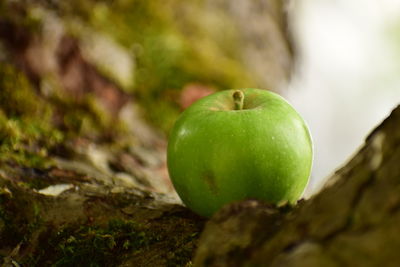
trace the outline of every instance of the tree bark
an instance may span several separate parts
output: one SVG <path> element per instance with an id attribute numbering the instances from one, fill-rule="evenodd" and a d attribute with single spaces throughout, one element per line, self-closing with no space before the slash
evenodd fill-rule
<path id="1" fill-rule="evenodd" d="M 194 214 L 180 203 L 167 177 L 165 159 L 166 139 L 143 118 L 149 111 L 140 114 L 140 100 L 155 109 L 171 95 L 176 98 L 176 91 L 164 87 L 165 93 L 159 91 L 160 85 L 176 86 L 175 79 L 182 88 L 191 81 L 183 77 L 195 77 L 197 82 L 206 83 L 212 81 L 220 87 L 243 83 L 275 90 L 289 80 L 294 52 L 288 34 L 285 8 L 279 0 L 242 1 L 195 1 L 180 5 L 173 1 L 154 4 L 134 0 L 136 9 L 129 10 L 130 1 L 73 1 L 65 2 L 39 1 L 4 1 L 0 3 L 0 184 L 0 262 L 5 266 L 191 266 L 193 255 L 196 266 L 358 266 L 395 265 L 398 261 L 399 235 L 396 225 L 399 220 L 399 172 L 400 108 L 395 109 L 390 117 L 372 133 L 359 153 L 330 179 L 330 185 L 310 200 L 302 201 L 294 207 L 284 206 L 278 207 L 253 200 L 233 204 L 224 208 L 208 221 L 199 241 L 206 219 Z M 154 103 L 145 98 L 154 95 L 161 96 L 162 100 Z M 158 113 L 173 113 L 172 104 Z M 149 15 L 149 20 L 134 20 L 143 14 Z M 133 36 L 121 35 L 121 27 Z M 177 71 L 179 77 L 165 75 Z M 111 25 L 117 27 L 102 31 Z M 139 55 L 152 56 L 152 60 Z"/>

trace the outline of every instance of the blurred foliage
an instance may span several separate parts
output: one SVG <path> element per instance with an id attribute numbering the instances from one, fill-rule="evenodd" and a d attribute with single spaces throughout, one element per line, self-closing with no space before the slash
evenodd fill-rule
<path id="1" fill-rule="evenodd" d="M 14 161 L 18 163 L 23 163 L 28 166 L 44 166 L 47 153 L 47 149 L 60 142 L 63 138 L 63 134 L 52 126 L 52 112 L 48 104 L 36 94 L 26 77 L 9 64 L 0 64 L 0 161 Z"/>
<path id="2" fill-rule="evenodd" d="M 24 74 L 9 64 L 0 64 L 0 162 L 12 162 L 31 167 L 46 167 L 52 164 L 48 155 L 51 150 L 55 149 L 65 141 L 77 137 L 89 138 L 93 140 L 105 139 L 116 132 L 124 135 L 124 127 L 118 123 L 113 122 L 107 113 L 91 95 L 87 95 L 83 100 L 77 101 L 65 94 L 55 94 L 48 98 L 41 96 L 33 87 Z"/>
<path id="3" fill-rule="evenodd" d="M 127 0 L 105 1 L 79 1 L 75 0 L 64 2 L 48 2 L 36 1 L 20 4 L 26 6 L 31 6 L 23 14 L 23 18 L 18 23 L 27 26 L 24 28 L 40 28 L 40 14 L 37 10 L 47 7 L 52 13 L 55 9 L 62 18 L 67 30 L 78 39 L 84 39 L 88 33 L 81 28 L 88 28 L 105 36 L 125 48 L 135 65 L 133 77 L 134 83 L 121 89 L 133 94 L 143 108 L 145 117 L 164 132 L 168 132 L 181 110 L 179 106 L 179 92 L 186 84 L 194 82 L 219 89 L 256 86 L 255 77 L 245 69 L 239 52 L 241 48 L 239 39 L 234 24 L 227 15 L 207 7 L 206 0 L 186 1 L 168 0 L 160 1 Z M 7 6 L 3 3 L 1 14 L 13 20 L 17 17 L 17 13 L 10 15 L 9 9 L 16 5 Z M 111 74 L 102 67 L 96 66 L 107 75 Z"/>
<path id="4" fill-rule="evenodd" d="M 18 0 L 14 1 L 1 1 L 0 6 L 0 21 L 5 25 L 11 25 L 19 31 L 13 34 L 20 46 L 28 45 L 33 39 L 37 42 L 46 42 L 42 35 L 47 23 L 60 23 L 65 34 L 74 37 L 82 47 L 91 32 L 104 37 L 128 53 L 123 53 L 133 64 L 132 83 L 119 83 L 112 75 L 113 71 L 108 71 L 94 62 L 90 62 L 109 80 L 113 81 L 142 107 L 143 116 L 165 133 L 169 131 L 182 109 L 180 102 L 181 91 L 186 85 L 194 83 L 217 90 L 223 89 L 255 86 L 255 77 L 245 69 L 240 53 L 241 45 L 236 28 L 227 14 L 207 7 L 206 0 L 184 1 L 171 0 L 157 1 L 130 0 L 100 1 L 29 1 Z M 109 140 L 110 136 L 115 140 L 126 132 L 123 123 L 117 122 L 109 113 L 96 97 L 86 93 L 79 101 L 58 87 L 63 86 L 60 81 L 52 82 L 58 73 L 39 73 L 38 81 L 29 80 L 25 69 L 15 65 L 15 61 L 5 48 L 10 40 L 2 39 L 0 46 L 0 161 L 14 161 L 29 166 L 44 166 L 49 163 L 48 152 L 72 138 L 80 136 L 95 140 Z M 106 53 L 95 54 L 97 58 L 111 56 Z M 49 93 L 43 88 L 44 85 L 51 88 Z"/>
<path id="5" fill-rule="evenodd" d="M 204 7 L 205 1 L 180 1 L 172 0 L 160 1 L 120 0 L 118 1 L 104 1 L 93 4 L 80 5 L 79 9 L 90 25 L 98 31 L 108 35 L 131 52 L 136 65 L 134 87 L 124 89 L 133 92 L 144 109 L 146 117 L 165 132 L 168 132 L 180 111 L 176 94 L 188 83 L 195 82 L 221 89 L 250 86 L 255 84 L 252 75 L 246 71 L 239 57 L 240 44 L 233 24 L 225 14 L 217 14 L 212 10 L 208 10 Z"/>

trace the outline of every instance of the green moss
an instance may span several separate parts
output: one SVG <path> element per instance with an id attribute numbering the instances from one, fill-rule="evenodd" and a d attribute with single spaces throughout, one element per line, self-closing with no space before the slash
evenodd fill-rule
<path id="1" fill-rule="evenodd" d="M 95 96 L 88 94 L 77 100 L 66 94 L 60 94 L 52 97 L 50 101 L 54 106 L 54 110 L 59 114 L 62 119 L 60 123 L 59 127 L 64 133 L 66 139 L 72 139 L 77 137 L 81 137 L 89 139 L 93 141 L 102 142 L 118 141 L 120 136 L 128 135 L 128 130 L 122 122 L 115 118 L 115 114 L 110 114 L 109 110 L 98 101 Z"/>
<path id="2" fill-rule="evenodd" d="M 4 137 L 0 143 L 0 162 L 13 162 L 26 167 L 38 167 L 42 168 L 51 165 L 51 160 L 47 157 L 49 148 L 62 140 L 62 133 L 56 130 L 43 128 L 40 122 L 28 120 L 28 121 L 17 119 L 3 119 L 0 123 L 0 136 Z M 38 146 L 42 143 L 46 143 L 46 146 Z"/>
<path id="3" fill-rule="evenodd" d="M 45 99 L 37 93 L 25 76 L 10 64 L 0 64 L 0 162 L 14 162 L 23 166 L 41 168 L 48 167 L 51 163 L 49 153 L 53 148 L 67 139 L 78 137 L 85 137 L 94 140 L 103 140 L 113 136 L 124 134 L 124 128 L 121 123 L 113 121 L 111 116 L 104 107 L 102 107 L 94 96 L 86 95 L 82 100 L 78 101 L 67 95 L 60 93 L 52 95 L 50 99 Z M 60 118 L 56 122 L 55 117 Z"/>
<path id="4" fill-rule="evenodd" d="M 34 254 L 42 256 L 30 260 L 30 266 L 42 266 L 47 262 L 53 262 L 52 266 L 116 266 L 124 260 L 124 256 L 133 251 L 139 251 L 157 240 L 150 233 L 146 232 L 142 226 L 132 221 L 115 220 L 111 220 L 107 226 L 84 226 L 78 227 L 75 225 L 68 226 L 53 235 L 48 243 L 49 247 L 45 246 L 43 250 Z"/>
<path id="5" fill-rule="evenodd" d="M 25 76 L 25 75 L 9 64 L 0 64 L 0 163 L 13 162 L 26 167 L 43 168 L 48 167 L 52 164 L 49 154 L 52 149 L 67 139 L 79 137 L 84 137 L 94 140 L 107 140 L 124 134 L 126 129 L 121 123 L 112 119 L 112 117 L 93 95 L 85 95 L 80 101 L 60 92 L 51 96 L 47 100 L 37 93 Z"/>
<path id="6" fill-rule="evenodd" d="M 78 101 L 65 94 L 54 96 L 50 101 L 55 105 L 55 109 L 62 115 L 62 122 L 61 122 L 63 131 L 69 136 L 66 137 L 70 138 L 79 136 L 92 138 L 93 139 L 99 138 L 103 134 L 111 130 L 110 127 L 112 121 L 110 116 L 107 112 L 105 108 L 100 107 L 98 103 L 93 96 L 89 95 L 85 96 L 83 99 Z"/>
<path id="7" fill-rule="evenodd" d="M 3 189 L 0 189 L 0 200 L 0 226 L 0 243 L 6 247 L 14 247 L 20 243 L 29 243 L 33 234 L 42 224 L 40 212 L 40 204 L 33 202 L 32 204 L 32 199 L 25 199 L 25 196 L 21 195 L 19 199 L 14 198 L 10 192 Z"/>
<path id="8" fill-rule="evenodd" d="M 0 162 L 8 161 L 15 162 L 24 166 L 37 167 L 45 167 L 49 162 L 47 157 L 48 149 L 62 141 L 63 137 L 62 133 L 52 127 L 52 112 L 51 108 L 34 90 L 25 76 L 11 65 L 7 64 L 0 64 Z"/>
<path id="9" fill-rule="evenodd" d="M 175 242 L 175 246 L 172 251 L 168 254 L 167 259 L 167 266 L 170 267 L 183 266 L 187 267 L 192 266 L 191 258 L 192 259 L 193 258 L 195 249 L 196 248 L 195 244 L 195 240 L 197 240 L 199 232 L 194 232 L 194 233 L 188 236 L 182 236 L 178 238 Z"/>
<path id="10" fill-rule="evenodd" d="M 17 71 L 12 65 L 6 64 L 0 64 L 0 79 L 1 83 L 0 100 L 0 106 L 5 114 L 9 117 L 23 116 L 34 116 L 41 112 L 42 110 L 40 101 L 38 101 L 38 97 L 33 90 L 29 82 L 26 78 L 22 73 Z"/>

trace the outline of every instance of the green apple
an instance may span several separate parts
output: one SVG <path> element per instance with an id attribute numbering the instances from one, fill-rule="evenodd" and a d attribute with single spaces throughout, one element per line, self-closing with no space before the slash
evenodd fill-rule
<path id="1" fill-rule="evenodd" d="M 169 175 L 178 194 L 186 206 L 202 216 L 210 216 L 225 204 L 234 201 L 249 199 L 258 199 L 273 203 L 278 203 L 284 201 L 295 203 L 301 196 L 308 182 L 312 164 L 313 153 L 312 142 L 308 128 L 302 118 L 290 104 L 277 94 L 265 90 L 255 89 L 242 89 L 221 91 L 200 99 L 183 112 L 175 124 L 169 138 L 167 157 Z"/>

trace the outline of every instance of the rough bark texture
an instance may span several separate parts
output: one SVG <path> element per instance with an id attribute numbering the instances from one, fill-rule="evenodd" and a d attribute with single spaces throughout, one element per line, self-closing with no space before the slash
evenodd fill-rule
<path id="1" fill-rule="evenodd" d="M 400 105 L 392 113 L 380 126 L 373 131 L 367 139 L 364 146 L 353 159 L 331 177 L 325 189 L 311 199 L 301 202 L 294 208 L 286 207 L 276 208 L 254 201 L 239 203 L 224 208 L 209 221 L 201 237 L 195 260 L 195 266 L 380 266 L 397 266 L 400 261 L 400 231 L 398 226 L 400 222 L 400 167 Z"/>
<path id="2" fill-rule="evenodd" d="M 2 181 L 0 194 L 1 212 L 0 228 L 1 232 L 0 241 L 4 266 L 13 266 L 13 262 L 27 266 L 165 266 L 186 265 L 190 259 L 195 246 L 197 237 L 202 227 L 204 220 L 180 205 L 170 204 L 161 197 L 140 190 L 111 188 L 94 184 L 78 184 L 75 188 L 56 197 L 42 195 L 20 187 L 12 182 Z M 52 169 L 51 173 L 40 173 L 40 178 L 49 177 L 53 179 L 66 178 L 70 181 L 79 174 Z"/>

